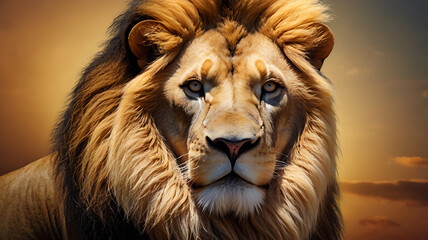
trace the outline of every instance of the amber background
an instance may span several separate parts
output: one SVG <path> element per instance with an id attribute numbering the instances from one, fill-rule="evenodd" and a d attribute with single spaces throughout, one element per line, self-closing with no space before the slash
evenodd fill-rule
<path id="1" fill-rule="evenodd" d="M 335 50 L 325 63 L 323 71 L 331 80 L 335 88 L 341 151 L 339 158 L 339 174 L 343 192 L 341 204 L 346 226 L 346 239 L 413 239 L 417 240 L 428 239 L 428 28 L 428 2 L 424 0 L 362 0 L 358 1 L 344 0 L 328 0 L 334 20 L 329 24 L 336 36 Z M 18 0 L 10 1 L 0 0 L 0 175 L 16 169 L 48 153 L 50 133 L 66 103 L 68 94 L 78 79 L 82 70 L 101 47 L 107 36 L 106 32 L 113 19 L 126 8 L 126 0 L 61 1 L 47 0 Z"/>

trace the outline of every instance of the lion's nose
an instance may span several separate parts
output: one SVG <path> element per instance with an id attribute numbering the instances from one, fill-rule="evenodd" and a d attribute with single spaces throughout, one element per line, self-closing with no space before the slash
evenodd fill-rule
<path id="1" fill-rule="evenodd" d="M 255 147 L 258 143 L 259 142 L 259 138 L 255 140 L 250 139 L 232 140 L 223 138 L 219 138 L 212 140 L 208 137 L 207 136 L 207 141 L 213 146 L 218 149 L 226 153 L 233 167 L 235 163 L 237 158 L 242 154 L 250 150 Z"/>

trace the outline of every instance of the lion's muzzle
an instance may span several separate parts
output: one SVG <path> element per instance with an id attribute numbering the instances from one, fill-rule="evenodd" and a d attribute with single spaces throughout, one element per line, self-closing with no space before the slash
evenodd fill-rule
<path id="1" fill-rule="evenodd" d="M 268 184 L 272 178 L 275 165 L 275 155 L 273 150 L 271 144 L 266 141 L 266 134 L 264 130 L 264 124 L 255 105 L 242 100 L 233 103 L 226 101 L 219 104 L 211 104 L 210 108 L 205 117 L 197 138 L 191 142 L 189 155 L 190 159 L 190 177 L 192 182 L 198 186 L 205 186 L 216 183 L 217 184 L 223 183 L 231 185 L 230 174 L 236 178 L 233 182 L 240 180 L 256 186 L 264 186 Z"/>

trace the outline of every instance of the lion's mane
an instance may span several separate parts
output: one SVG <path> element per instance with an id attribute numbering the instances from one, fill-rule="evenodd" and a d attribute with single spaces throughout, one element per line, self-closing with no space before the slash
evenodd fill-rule
<path id="1" fill-rule="evenodd" d="M 327 20 L 326 8 L 315 0 L 211 1 L 201 0 L 135 0 L 129 6 L 128 10 L 116 19 L 111 29 L 111 38 L 87 68 L 72 94 L 70 102 L 56 130 L 54 136 L 58 177 L 62 181 L 66 197 L 65 210 L 70 233 L 82 236 L 86 239 L 127 238 L 147 237 L 157 239 L 264 239 L 341 239 L 341 219 L 337 204 L 338 192 L 335 157 L 336 153 L 336 131 L 331 86 L 312 65 L 307 56 L 308 51 L 321 45 L 324 38 L 316 24 Z M 278 171 L 268 190 L 266 201 L 256 215 L 238 219 L 232 215 L 223 217 L 209 216 L 198 209 L 193 200 L 188 186 L 180 173 L 175 158 L 152 117 L 158 103 L 156 99 L 163 91 L 160 87 L 165 78 L 161 72 L 179 53 L 185 43 L 209 29 L 214 28 L 225 19 L 232 19 L 250 30 L 257 30 L 272 39 L 283 51 L 301 77 L 302 91 L 298 93 L 299 118 L 301 123 L 295 127 L 295 141 L 289 156 L 289 165 L 284 169 Z M 143 19 L 154 19 L 162 23 L 168 31 L 155 32 L 149 38 L 158 45 L 150 64 L 142 72 L 128 45 L 127 36 L 134 25 Z"/>

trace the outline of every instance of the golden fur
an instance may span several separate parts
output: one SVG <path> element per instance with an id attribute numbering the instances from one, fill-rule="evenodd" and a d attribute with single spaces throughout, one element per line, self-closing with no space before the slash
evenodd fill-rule
<path id="1" fill-rule="evenodd" d="M 141 234 L 152 239 L 341 239 L 341 217 L 337 205 L 338 189 L 336 177 L 336 130 L 331 85 L 319 72 L 323 61 L 331 51 L 333 41 L 330 31 L 322 23 L 328 20 L 325 7 L 315 0 L 255 0 L 235 1 L 195 0 L 149 0 L 132 2 L 128 11 L 117 21 L 112 33 L 113 37 L 104 50 L 87 69 L 74 92 L 69 106 L 56 132 L 55 143 L 57 174 L 64 187 L 68 233 L 87 239 L 133 236 Z M 213 185 L 206 172 L 210 167 L 204 158 L 218 153 L 206 144 L 202 129 L 226 133 L 232 131 L 245 135 L 247 130 L 255 132 L 260 123 L 248 121 L 248 115 L 261 120 L 260 144 L 245 155 L 250 174 L 242 173 L 248 183 L 243 184 L 242 196 L 225 195 L 225 201 L 206 199 L 197 194 Z M 223 110 L 228 96 L 226 81 L 212 80 L 215 86 L 221 86 L 206 94 L 205 101 L 212 108 L 204 113 L 197 113 L 197 101 L 190 102 L 177 87 L 178 75 L 199 63 L 199 75 L 230 78 L 238 74 L 243 84 L 251 84 L 241 79 L 268 79 L 275 65 L 286 86 L 286 92 L 280 103 L 255 107 L 261 100 L 249 95 L 248 88 L 233 87 L 233 96 L 238 96 L 228 115 Z M 260 170 L 254 170 L 257 165 L 257 154 L 265 156 Z M 236 59 L 236 64 L 221 60 L 221 56 Z M 244 203 L 240 202 L 258 194 L 260 198 Z M 232 117 L 236 125 L 224 124 Z M 204 121 L 196 118 L 201 114 L 208 117 Z M 201 57 L 204 48 L 210 58 Z M 221 155 L 218 161 L 223 165 L 225 155 Z"/>
<path id="2" fill-rule="evenodd" d="M 54 178 L 54 157 L 49 155 L 22 168 L 2 176 L 0 176 L 0 239 L 67 239 L 67 232 L 62 204 L 64 200 L 60 190 L 53 180 Z"/>

